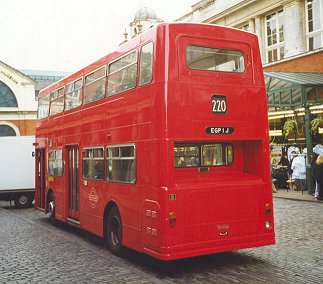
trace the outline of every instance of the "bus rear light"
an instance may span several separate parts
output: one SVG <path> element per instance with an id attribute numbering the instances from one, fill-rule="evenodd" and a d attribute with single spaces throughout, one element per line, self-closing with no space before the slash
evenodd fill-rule
<path id="1" fill-rule="evenodd" d="M 266 203 L 265 206 L 265 213 L 268 215 L 272 213 L 272 205 L 270 203 Z"/>
<path id="2" fill-rule="evenodd" d="M 271 229 L 272 225 L 271 221 L 266 221 L 265 224 L 266 229 Z"/>
<path id="3" fill-rule="evenodd" d="M 170 212 L 169 215 L 169 224 L 170 226 L 174 226 L 176 223 L 176 212 Z"/>

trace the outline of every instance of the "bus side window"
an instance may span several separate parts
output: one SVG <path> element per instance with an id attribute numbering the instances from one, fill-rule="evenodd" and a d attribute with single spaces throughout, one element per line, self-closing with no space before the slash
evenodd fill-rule
<path id="1" fill-rule="evenodd" d="M 84 179 L 88 179 L 103 180 L 104 178 L 104 153 L 103 148 L 98 147 L 100 148 L 84 148 L 82 154 L 82 161 L 83 173 L 82 175 Z"/>
<path id="2" fill-rule="evenodd" d="M 63 176 L 63 166 L 62 149 L 58 149 L 60 150 L 50 150 L 48 154 L 48 172 L 50 176 Z"/>
<path id="3" fill-rule="evenodd" d="M 54 91 L 51 95 L 50 111 L 50 115 L 54 115 L 60 113 L 64 110 L 64 88 L 61 88 L 61 89 Z"/>
<path id="4" fill-rule="evenodd" d="M 50 94 L 49 93 L 43 96 L 44 97 L 39 97 L 38 110 L 38 119 L 42 119 L 43 118 L 48 117 L 49 113 L 50 98 Z"/>
<path id="5" fill-rule="evenodd" d="M 119 146 L 115 145 L 113 146 L 108 146 L 106 154 L 107 160 L 107 180 L 114 182 L 133 183 L 132 184 L 136 183 L 136 166 L 135 145 L 123 145 Z"/>
<path id="6" fill-rule="evenodd" d="M 153 62 L 153 43 L 151 42 L 141 47 L 140 55 L 140 76 L 139 85 L 141 86 L 151 82 L 152 78 Z"/>
<path id="7" fill-rule="evenodd" d="M 134 88 L 136 87 L 137 75 L 137 52 L 136 50 L 113 62 L 109 65 L 108 84 L 108 96 L 114 95 Z"/>
<path id="8" fill-rule="evenodd" d="M 103 67 L 98 70 L 90 74 L 85 77 L 84 96 L 84 104 L 86 104 L 102 99 L 105 95 L 105 88 L 106 76 L 105 78 L 106 71 L 105 67 Z"/>
<path id="9" fill-rule="evenodd" d="M 67 110 L 72 109 L 81 105 L 82 103 L 81 91 L 82 85 L 82 79 L 80 79 L 68 85 L 67 85 L 65 89 L 65 110 Z"/>

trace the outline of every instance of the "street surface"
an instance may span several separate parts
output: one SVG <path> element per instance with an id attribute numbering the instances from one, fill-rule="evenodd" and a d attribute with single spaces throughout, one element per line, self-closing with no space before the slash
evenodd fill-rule
<path id="1" fill-rule="evenodd" d="M 168 262 L 161 262 L 144 255 L 129 250 L 124 258 L 119 258 L 113 255 L 105 248 L 102 240 L 94 236 L 69 226 L 61 224 L 55 227 L 50 224 L 47 215 L 32 208 L 26 209 L 15 209 L 7 202 L 0 202 L 0 283 L 122 283 L 322 283 L 323 275 L 323 203 L 297 201 L 275 198 L 276 240 L 277 244 L 273 246 L 243 250 Z"/>

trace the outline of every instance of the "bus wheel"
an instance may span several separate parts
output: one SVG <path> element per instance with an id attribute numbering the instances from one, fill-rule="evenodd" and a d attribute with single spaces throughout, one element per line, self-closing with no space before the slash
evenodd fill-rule
<path id="1" fill-rule="evenodd" d="M 122 225 L 120 213 L 117 207 L 113 206 L 110 211 L 108 215 L 107 222 L 107 226 L 106 230 L 107 234 L 107 241 L 108 247 L 113 253 L 114 254 L 118 256 L 121 256 L 123 250 L 122 241 Z"/>
<path id="2" fill-rule="evenodd" d="M 16 196 L 14 200 L 15 206 L 18 208 L 25 208 L 30 207 L 32 202 L 32 198 L 31 195 L 23 193 L 21 193 Z"/>
<path id="3" fill-rule="evenodd" d="M 50 221 L 53 225 L 56 225 L 57 223 L 55 216 L 55 204 L 53 195 L 51 195 L 50 198 L 48 206 L 49 217 Z"/>

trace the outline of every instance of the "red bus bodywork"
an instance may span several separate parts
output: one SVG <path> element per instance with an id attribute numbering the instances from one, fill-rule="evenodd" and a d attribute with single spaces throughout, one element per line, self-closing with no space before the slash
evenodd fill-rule
<path id="1" fill-rule="evenodd" d="M 102 99 L 68 110 L 65 103 L 65 110 L 57 114 L 45 116 L 37 121 L 36 138 L 36 192 L 35 206 L 50 212 L 50 200 L 55 200 L 55 219 L 71 223 L 98 236 L 106 237 L 109 210 L 113 206 L 119 209 L 122 226 L 122 245 L 163 260 L 167 260 L 273 244 L 275 240 L 274 229 L 272 191 L 270 172 L 266 94 L 263 73 L 256 35 L 230 28 L 203 24 L 163 23 L 120 46 L 118 50 L 40 92 L 39 99 L 58 90 L 79 79 L 83 80 L 82 95 L 86 75 L 104 66 L 133 51 L 138 51 L 146 43 L 153 42 L 153 65 L 152 80 L 147 84 L 140 86 L 138 77 L 133 89 L 109 96 L 106 91 Z M 238 50 L 244 57 L 244 71 L 239 73 L 201 70 L 190 68 L 187 63 L 186 48 L 193 46 Z M 228 143 L 234 159 L 227 166 L 209 166 L 181 167 L 174 165 L 175 151 L 193 150 L 197 152 L 213 143 Z M 122 152 L 122 144 L 135 150 L 135 182 L 126 183 L 108 180 L 108 148 Z M 84 176 L 84 159 L 95 147 L 103 148 L 105 168 L 104 180 L 89 179 Z M 63 156 L 53 163 L 62 161 L 62 173 L 53 176 L 49 171 L 51 156 L 59 154 L 52 152 L 57 148 Z M 225 97 L 225 110 L 219 114 L 212 112 L 212 96 Z"/>

